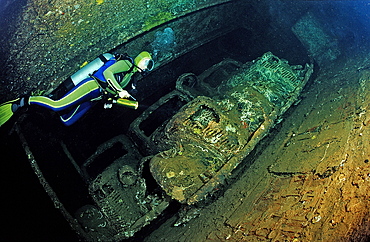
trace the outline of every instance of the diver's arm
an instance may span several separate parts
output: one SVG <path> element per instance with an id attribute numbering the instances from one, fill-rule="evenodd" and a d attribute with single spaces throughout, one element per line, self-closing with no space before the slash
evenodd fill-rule
<path id="1" fill-rule="evenodd" d="M 117 82 L 115 76 L 114 78 L 114 74 L 115 74 L 127 71 L 132 67 L 132 63 L 130 61 L 126 60 L 120 60 L 118 61 L 106 69 L 103 73 L 104 76 L 109 86 L 112 90 L 120 95 L 120 96 L 127 97 L 125 94 L 126 94 L 118 82 Z"/>

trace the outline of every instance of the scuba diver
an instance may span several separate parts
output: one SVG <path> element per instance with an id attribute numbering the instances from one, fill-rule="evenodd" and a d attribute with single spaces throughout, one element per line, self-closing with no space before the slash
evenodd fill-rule
<path id="1" fill-rule="evenodd" d="M 127 86 L 135 73 L 138 72 L 144 75 L 154 67 L 154 62 L 149 52 L 143 51 L 134 59 L 125 54 L 124 55 L 118 54 L 113 55 L 109 53 L 103 54 L 79 70 L 60 85 L 57 89 L 65 89 L 64 95 L 59 98 L 54 97 L 58 95 L 40 96 L 26 96 L 4 103 L 0 105 L 0 127 L 9 120 L 20 108 L 35 105 L 41 106 L 57 112 L 65 112 L 60 115 L 61 121 L 67 126 L 71 125 L 83 116 L 92 106 L 94 101 L 104 99 L 105 101 L 104 108 L 111 108 L 113 104 L 117 104 L 132 108 L 137 109 L 138 103 L 129 92 L 123 89 Z M 132 89 L 135 90 L 135 83 L 132 83 Z"/>

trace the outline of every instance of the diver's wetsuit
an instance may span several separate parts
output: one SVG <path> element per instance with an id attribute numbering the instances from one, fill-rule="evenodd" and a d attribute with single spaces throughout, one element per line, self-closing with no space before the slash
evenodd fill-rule
<path id="1" fill-rule="evenodd" d="M 37 105 L 45 107 L 57 112 L 65 110 L 72 107 L 76 107 L 71 112 L 61 115 L 61 119 L 64 124 L 68 126 L 73 124 L 87 112 L 91 108 L 92 104 L 91 100 L 100 97 L 105 90 L 113 94 L 117 94 L 122 91 L 127 85 L 129 83 L 132 76 L 137 70 L 132 61 L 128 59 L 122 60 L 118 60 L 114 57 L 112 57 L 98 70 L 90 77 L 82 81 L 78 84 L 59 100 L 54 100 L 48 97 L 42 96 L 30 96 L 28 103 L 31 105 Z M 125 74 L 122 80 L 119 84 L 113 74 L 122 73 L 126 73 Z"/>

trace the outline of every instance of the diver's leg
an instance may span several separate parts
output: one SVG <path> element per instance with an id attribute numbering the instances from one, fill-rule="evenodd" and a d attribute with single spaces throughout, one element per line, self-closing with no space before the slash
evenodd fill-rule
<path id="1" fill-rule="evenodd" d="M 67 108 L 75 106 L 83 102 L 99 97 L 100 93 L 100 88 L 96 81 L 90 78 L 80 83 L 65 95 L 65 96 L 58 100 L 53 100 L 50 98 L 43 96 L 33 96 L 29 97 L 28 103 L 31 105 L 37 105 L 45 107 L 50 109 L 54 111 L 61 111 Z"/>
<path id="2" fill-rule="evenodd" d="M 89 102 L 85 102 L 79 105 L 74 109 L 70 112 L 66 114 L 60 116 L 61 121 L 67 126 L 69 126 L 73 124 L 85 114 L 92 106 L 93 105 L 92 102 L 88 101 Z"/>

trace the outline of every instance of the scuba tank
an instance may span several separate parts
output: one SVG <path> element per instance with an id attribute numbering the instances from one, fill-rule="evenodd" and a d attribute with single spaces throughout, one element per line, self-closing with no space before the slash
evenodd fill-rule
<path id="1" fill-rule="evenodd" d="M 71 76 L 70 77 L 70 78 L 74 85 L 75 86 L 82 81 L 87 78 L 97 70 L 104 65 L 105 61 L 106 62 L 113 57 L 113 55 L 109 53 L 104 53 L 83 67 L 78 71 Z"/>
<path id="2" fill-rule="evenodd" d="M 64 81 L 52 92 L 48 95 L 48 97 L 54 99 L 54 100 L 62 98 L 64 95 L 74 87 L 87 78 L 90 78 L 90 75 L 100 68 L 110 59 L 115 55 L 108 53 L 104 53 L 83 67 Z"/>

